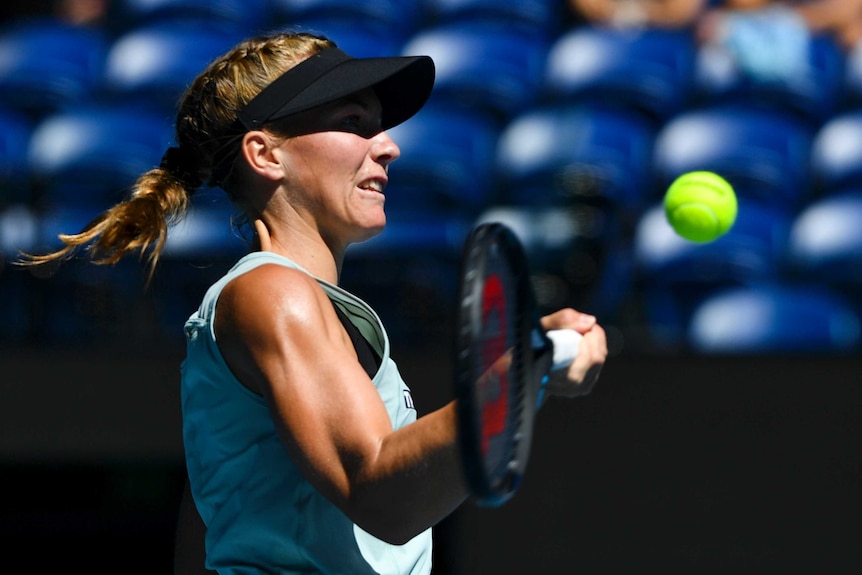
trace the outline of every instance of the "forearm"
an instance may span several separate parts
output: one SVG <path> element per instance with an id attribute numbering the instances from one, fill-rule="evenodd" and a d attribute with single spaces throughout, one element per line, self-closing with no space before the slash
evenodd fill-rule
<path id="1" fill-rule="evenodd" d="M 456 403 L 452 402 L 440 409 L 420 418 L 415 422 L 392 433 L 382 440 L 377 457 L 366 462 L 355 478 L 348 505 L 353 520 L 367 531 L 382 539 L 395 543 L 402 543 L 439 522 L 457 508 L 469 494 L 462 468 L 457 438 Z"/>

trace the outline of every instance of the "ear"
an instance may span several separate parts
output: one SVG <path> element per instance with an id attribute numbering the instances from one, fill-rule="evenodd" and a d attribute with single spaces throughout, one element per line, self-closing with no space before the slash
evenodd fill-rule
<path id="1" fill-rule="evenodd" d="M 280 180 L 283 176 L 283 167 L 274 153 L 276 148 L 276 144 L 270 136 L 264 132 L 260 131 L 252 131 L 245 134 L 242 141 L 242 153 L 244 158 L 250 169 L 264 178 L 272 180 Z"/>

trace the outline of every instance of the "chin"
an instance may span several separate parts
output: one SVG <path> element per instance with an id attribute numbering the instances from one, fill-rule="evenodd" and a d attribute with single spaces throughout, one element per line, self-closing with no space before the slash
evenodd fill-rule
<path id="1" fill-rule="evenodd" d="M 385 228 L 385 218 L 382 223 L 370 224 L 362 227 L 361 231 L 357 233 L 356 239 L 351 243 L 361 243 L 372 239 L 379 235 Z"/>
<path id="2" fill-rule="evenodd" d="M 384 231 L 385 227 L 385 223 L 384 225 L 380 225 L 372 228 L 368 230 L 368 234 L 365 239 L 371 239 L 377 236 Z"/>
<path id="3" fill-rule="evenodd" d="M 381 212 L 374 222 L 371 222 L 367 229 L 370 233 L 369 238 L 379 235 L 384 230 L 387 223 L 387 217 L 385 213 L 381 211 Z"/>

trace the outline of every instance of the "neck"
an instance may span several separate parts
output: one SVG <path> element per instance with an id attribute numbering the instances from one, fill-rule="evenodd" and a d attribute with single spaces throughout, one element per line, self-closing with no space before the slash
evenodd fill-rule
<path id="1" fill-rule="evenodd" d="M 255 245 L 255 250 L 273 252 L 288 258 L 301 266 L 311 274 L 332 284 L 338 284 L 343 258 L 343 253 L 333 253 L 326 244 L 319 238 L 314 239 L 302 234 L 289 234 L 286 242 L 277 234 L 268 235 L 264 241 L 258 240 Z"/>

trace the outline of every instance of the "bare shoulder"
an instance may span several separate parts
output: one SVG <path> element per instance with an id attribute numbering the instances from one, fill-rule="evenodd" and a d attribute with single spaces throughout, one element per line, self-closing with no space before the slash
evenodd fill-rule
<path id="1" fill-rule="evenodd" d="M 282 320 L 289 318 L 299 321 L 308 321 L 309 308 L 317 307 L 328 299 L 325 293 L 316 280 L 308 274 L 300 270 L 274 264 L 265 264 L 236 278 L 226 285 L 219 299 L 217 318 L 239 320 L 243 318 L 263 320 L 278 318 Z"/>
<path id="2" fill-rule="evenodd" d="M 328 296 L 314 278 L 302 271 L 278 265 L 263 265 L 231 281 L 223 290 L 216 308 L 214 327 L 219 348 L 232 371 L 247 387 L 259 393 L 271 386 L 290 370 L 296 370 L 305 362 L 311 362 L 325 350 L 344 341 L 343 330 Z M 297 376 L 294 381 L 302 380 Z"/>
<path id="3" fill-rule="evenodd" d="M 219 298 L 215 316 L 215 326 L 217 335 L 234 332 L 238 335 L 257 336 L 284 335 L 283 329 L 317 330 L 328 324 L 336 316 L 328 297 L 316 280 L 304 271 L 275 264 L 265 264 L 236 278 L 226 285 Z"/>

